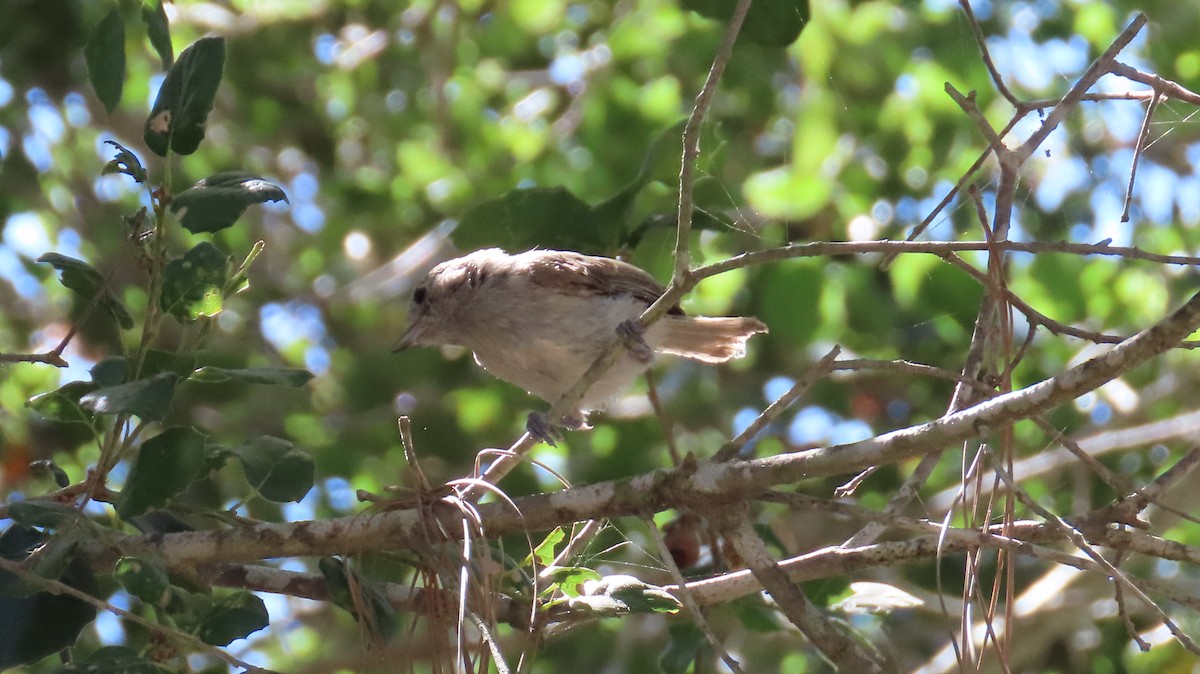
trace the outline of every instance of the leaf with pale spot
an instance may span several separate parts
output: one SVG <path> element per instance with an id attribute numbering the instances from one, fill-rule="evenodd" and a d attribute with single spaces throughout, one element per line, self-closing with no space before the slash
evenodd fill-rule
<path id="1" fill-rule="evenodd" d="M 228 257 L 209 242 L 201 242 L 181 257 L 171 260 L 166 266 L 163 273 L 163 287 L 160 299 L 160 306 L 163 311 L 185 321 L 194 321 L 202 317 L 216 316 L 223 309 L 223 291 L 228 271 Z"/>
<path id="2" fill-rule="evenodd" d="M 205 134 L 205 123 L 214 103 L 217 90 L 222 77 L 225 58 L 225 40 L 221 37 L 209 37 L 201 39 L 183 51 L 168 72 L 145 124 L 143 138 L 149 148 L 158 155 L 165 156 L 169 150 L 184 155 L 194 153 Z"/>

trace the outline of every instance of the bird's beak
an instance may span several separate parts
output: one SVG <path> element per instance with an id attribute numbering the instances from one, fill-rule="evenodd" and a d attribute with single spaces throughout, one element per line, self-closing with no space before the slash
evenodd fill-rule
<path id="1" fill-rule="evenodd" d="M 420 326 L 413 324 L 393 346 L 393 352 L 398 352 L 418 344 L 421 332 Z"/>

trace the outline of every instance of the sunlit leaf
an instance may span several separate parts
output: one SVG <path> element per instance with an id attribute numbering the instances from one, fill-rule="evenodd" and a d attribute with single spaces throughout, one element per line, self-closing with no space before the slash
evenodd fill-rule
<path id="1" fill-rule="evenodd" d="M 228 257 L 213 245 L 202 241 L 181 257 L 169 261 L 163 272 L 163 286 L 159 304 L 164 311 L 185 321 L 194 321 L 202 317 L 216 316 L 223 309 L 223 292 L 228 270 Z"/>

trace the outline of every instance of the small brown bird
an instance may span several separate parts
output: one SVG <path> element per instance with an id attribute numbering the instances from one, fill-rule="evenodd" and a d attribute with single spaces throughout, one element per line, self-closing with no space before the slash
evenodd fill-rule
<path id="1" fill-rule="evenodd" d="M 473 350 L 476 362 L 489 372 L 553 404 L 574 385 L 619 330 L 630 334 L 629 325 L 666 290 L 648 273 L 623 261 L 566 251 L 533 250 L 513 255 L 492 247 L 441 263 L 432 269 L 413 291 L 407 331 L 395 346 L 395 351 L 418 345 L 455 345 Z M 558 422 L 570 428 L 583 428 L 586 412 L 601 408 L 625 389 L 651 364 L 653 352 L 670 354 L 708 363 L 721 363 L 744 355 L 746 343 L 754 334 L 767 332 L 767 327 L 756 318 L 730 317 L 721 318 L 687 317 L 677 305 L 633 341 L 647 353 L 624 353 L 586 392 L 575 413 Z M 536 414 L 530 415 L 529 432 L 550 442 L 550 426 Z"/>

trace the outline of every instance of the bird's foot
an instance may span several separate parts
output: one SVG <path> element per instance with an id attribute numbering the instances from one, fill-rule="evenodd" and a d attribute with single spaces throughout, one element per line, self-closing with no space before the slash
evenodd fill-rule
<path id="1" fill-rule="evenodd" d="M 633 358 L 642 363 L 652 363 L 655 353 L 643 337 L 643 330 L 635 320 L 626 320 L 617 325 L 616 331 L 622 342 Z"/>
<path id="2" fill-rule="evenodd" d="M 550 423 L 545 414 L 531 411 L 527 417 L 526 430 L 532 437 L 553 447 L 557 447 L 555 439 L 562 439 L 562 435 L 554 425 Z"/>

